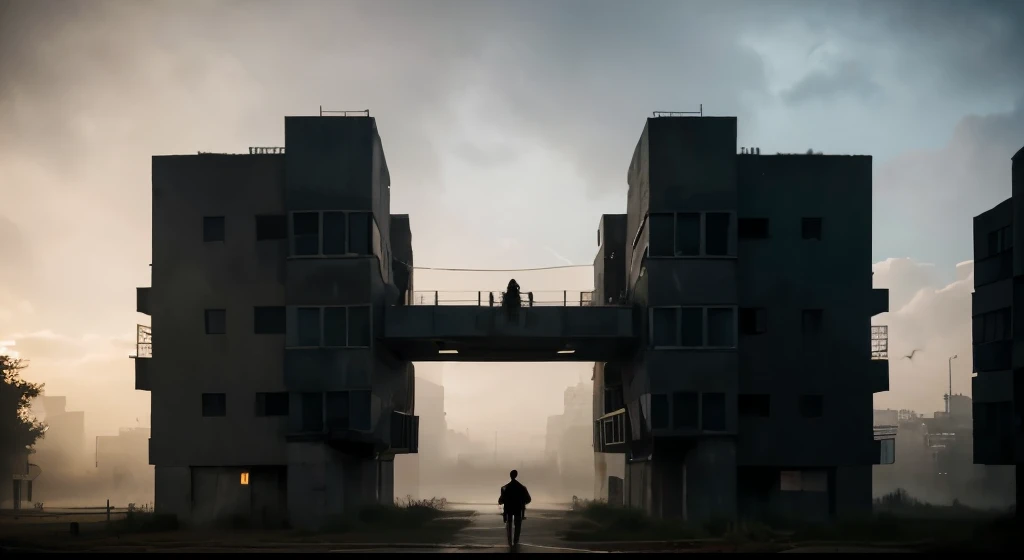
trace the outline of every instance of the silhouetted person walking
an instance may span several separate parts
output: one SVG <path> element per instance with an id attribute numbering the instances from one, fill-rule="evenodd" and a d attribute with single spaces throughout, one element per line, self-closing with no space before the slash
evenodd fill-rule
<path id="1" fill-rule="evenodd" d="M 508 523 L 510 515 L 514 525 L 514 535 L 512 538 L 512 544 L 517 545 L 519 541 L 521 530 L 521 525 L 525 515 L 525 508 L 532 500 L 527 488 L 517 480 L 518 473 L 515 469 L 510 472 L 510 482 L 501 488 L 498 504 L 504 506 L 503 515 L 503 520 Z"/>
<path id="2" fill-rule="evenodd" d="M 502 303 L 509 318 L 511 320 L 515 319 L 518 315 L 518 310 L 521 305 L 521 300 L 520 287 L 514 279 L 511 279 L 504 294 Z"/>

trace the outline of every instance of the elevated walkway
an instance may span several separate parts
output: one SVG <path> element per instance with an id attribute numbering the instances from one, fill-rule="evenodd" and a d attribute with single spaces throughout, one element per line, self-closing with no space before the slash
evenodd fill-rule
<path id="1" fill-rule="evenodd" d="M 507 361 L 530 362 L 579 361 L 612 361 L 628 359 L 635 350 L 637 339 L 633 307 L 613 305 L 592 306 L 588 292 L 556 292 L 533 295 L 532 307 L 528 293 L 523 294 L 523 306 L 513 315 L 501 307 L 501 292 L 418 292 L 412 296 L 413 305 L 385 308 L 384 343 L 403 359 L 413 361 Z"/>

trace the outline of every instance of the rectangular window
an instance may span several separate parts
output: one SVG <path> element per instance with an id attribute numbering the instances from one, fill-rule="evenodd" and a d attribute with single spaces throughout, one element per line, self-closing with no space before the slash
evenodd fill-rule
<path id="1" fill-rule="evenodd" d="M 370 347 L 371 337 L 372 339 L 370 314 L 371 308 L 368 306 L 354 306 L 348 308 L 348 341 L 347 346 L 352 347 Z"/>
<path id="2" fill-rule="evenodd" d="M 728 213 L 717 213 L 713 212 L 705 214 L 705 254 L 711 256 L 727 256 L 729 247 L 729 234 L 731 215 Z"/>
<path id="3" fill-rule="evenodd" d="M 293 249 L 293 255 L 300 256 L 310 256 L 320 254 L 320 216 L 318 212 L 297 212 L 292 215 Z"/>
<path id="4" fill-rule="evenodd" d="M 669 427 L 669 407 L 668 396 L 664 394 L 651 394 L 651 426 L 653 430 L 666 429 Z"/>
<path id="5" fill-rule="evenodd" d="M 359 255 L 373 255 L 371 245 L 371 226 L 372 220 L 371 213 L 367 212 L 353 212 L 348 215 L 349 225 L 349 240 L 348 253 Z"/>
<path id="6" fill-rule="evenodd" d="M 979 318 L 981 322 L 981 343 L 985 343 L 1012 339 L 1012 333 L 1011 308 L 1008 307 L 982 314 Z"/>
<path id="7" fill-rule="evenodd" d="M 279 240 L 287 238 L 287 218 L 283 215 L 259 215 L 255 217 L 256 231 L 256 241 Z"/>
<path id="8" fill-rule="evenodd" d="M 704 309 L 700 307 L 685 307 L 680 309 L 680 345 L 684 347 L 700 347 L 704 346 Z"/>
<path id="9" fill-rule="evenodd" d="M 273 392 L 271 393 L 256 393 L 255 414 L 259 417 L 282 416 L 288 416 L 289 412 L 289 394 L 286 392 Z"/>
<path id="10" fill-rule="evenodd" d="M 714 393 L 704 393 L 700 396 L 702 401 L 701 412 L 702 430 L 711 431 L 726 431 L 726 418 L 725 393 L 712 392 Z"/>
<path id="11" fill-rule="evenodd" d="M 670 257 L 674 255 L 674 234 L 673 215 L 660 213 L 658 214 L 650 214 L 648 219 L 649 223 L 649 254 L 653 257 Z"/>
<path id="12" fill-rule="evenodd" d="M 674 256 L 699 256 L 701 247 L 701 215 L 698 213 L 682 213 L 676 214 L 675 225 L 675 247 Z"/>
<path id="13" fill-rule="evenodd" d="M 678 308 L 653 308 L 651 311 L 652 315 L 651 336 L 652 342 L 655 347 L 672 347 L 678 345 L 678 325 L 677 320 Z"/>
<path id="14" fill-rule="evenodd" d="M 323 332 L 323 345 L 326 347 L 343 347 L 347 346 L 346 322 L 346 307 L 324 307 Z"/>
<path id="15" fill-rule="evenodd" d="M 604 393 L 604 406 L 603 413 L 607 414 L 624 408 L 622 386 L 606 387 Z"/>
<path id="16" fill-rule="evenodd" d="M 323 430 L 324 424 L 324 394 L 317 392 L 301 393 L 301 432 L 319 432 Z"/>
<path id="17" fill-rule="evenodd" d="M 799 398 L 799 407 L 800 415 L 805 418 L 819 418 L 823 416 L 823 395 L 801 395 Z"/>
<path id="18" fill-rule="evenodd" d="M 822 240 L 822 218 L 818 217 L 806 217 L 802 219 L 802 238 L 805 240 Z"/>
<path id="19" fill-rule="evenodd" d="M 823 310 L 819 309 L 806 309 L 802 311 L 802 331 L 804 335 L 816 335 L 821 333 L 823 326 Z"/>
<path id="20" fill-rule="evenodd" d="M 222 216 L 214 217 L 203 217 L 203 238 L 204 242 L 221 242 L 225 241 L 225 218 Z"/>
<path id="21" fill-rule="evenodd" d="M 286 316 L 285 307 L 281 306 L 271 306 L 267 307 L 254 307 L 254 334 L 285 334 Z"/>
<path id="22" fill-rule="evenodd" d="M 296 314 L 297 322 L 297 347 L 319 347 L 321 344 L 321 312 L 320 308 L 314 307 L 297 308 Z"/>
<path id="23" fill-rule="evenodd" d="M 736 346 L 736 331 L 735 312 L 733 308 L 729 307 L 723 307 L 719 308 L 707 308 L 708 320 L 708 339 L 707 346 L 716 348 L 731 348 Z"/>
<path id="24" fill-rule="evenodd" d="M 226 334 L 226 310 L 222 309 L 207 309 L 204 314 L 205 330 L 206 334 L 219 335 Z"/>
<path id="25" fill-rule="evenodd" d="M 367 431 L 371 429 L 371 390 L 354 390 L 350 392 L 350 427 L 354 430 Z"/>
<path id="26" fill-rule="evenodd" d="M 770 395 L 764 394 L 739 394 L 737 400 L 739 417 L 759 417 L 766 418 L 770 416 Z"/>
<path id="27" fill-rule="evenodd" d="M 698 392 L 685 391 L 683 392 L 677 392 L 673 394 L 672 412 L 673 420 L 673 429 L 699 429 L 699 411 Z"/>
<path id="28" fill-rule="evenodd" d="M 988 233 L 987 237 L 988 245 L 988 256 L 993 256 L 1013 248 L 1012 227 L 1008 226 Z"/>
<path id="29" fill-rule="evenodd" d="M 742 218 L 738 220 L 737 232 L 740 239 L 765 239 L 769 238 L 769 220 L 764 218 Z"/>
<path id="30" fill-rule="evenodd" d="M 226 393 L 203 393 L 201 397 L 202 409 L 202 417 L 222 417 L 226 416 Z"/>
<path id="31" fill-rule="evenodd" d="M 743 308 L 739 310 L 739 329 L 742 335 L 755 335 L 764 334 L 767 329 L 767 318 L 766 309 L 762 308 Z"/>
<path id="32" fill-rule="evenodd" d="M 327 426 L 329 430 L 346 430 L 350 429 L 350 396 L 348 391 L 326 392 L 326 408 Z"/>
<path id="33" fill-rule="evenodd" d="M 347 223 L 345 212 L 335 211 L 323 213 L 323 254 L 331 256 L 343 255 L 347 253 L 346 239 Z"/>

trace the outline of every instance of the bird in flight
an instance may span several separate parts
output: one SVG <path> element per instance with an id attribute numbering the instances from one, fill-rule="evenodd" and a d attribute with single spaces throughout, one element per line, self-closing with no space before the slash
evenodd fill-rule
<path id="1" fill-rule="evenodd" d="M 921 351 L 921 349 L 914 349 L 914 350 L 910 352 L 910 354 L 903 356 L 903 359 L 906 359 L 913 360 L 913 359 L 917 352 Z"/>

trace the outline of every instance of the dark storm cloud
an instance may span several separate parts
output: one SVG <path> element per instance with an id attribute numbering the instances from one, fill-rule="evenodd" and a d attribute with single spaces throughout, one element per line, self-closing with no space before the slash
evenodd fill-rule
<path id="1" fill-rule="evenodd" d="M 807 102 L 822 101 L 831 101 L 841 98 L 852 97 L 867 101 L 881 93 L 881 88 L 871 76 L 868 70 L 862 63 L 852 60 L 845 60 L 831 67 L 817 70 L 807 75 L 796 84 L 782 93 L 783 100 L 790 105 L 800 105 Z"/>

